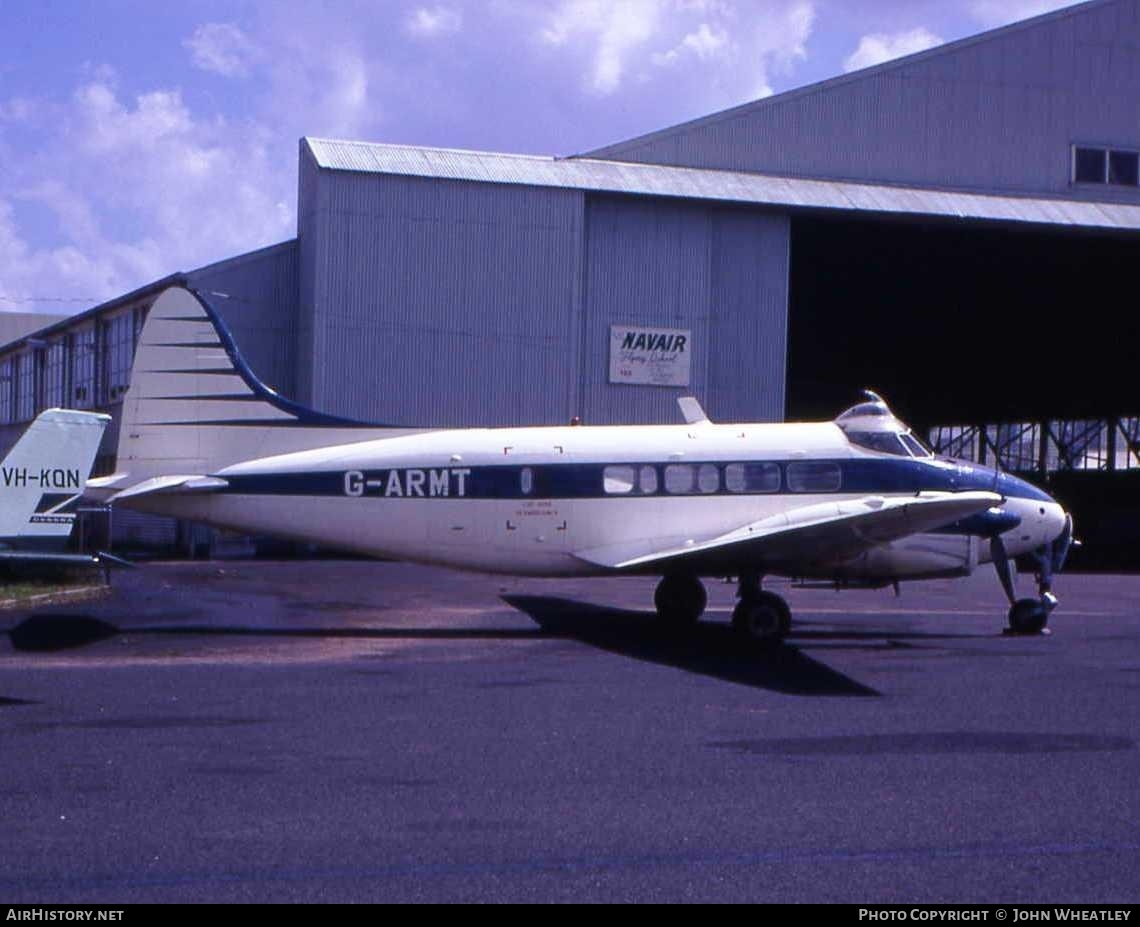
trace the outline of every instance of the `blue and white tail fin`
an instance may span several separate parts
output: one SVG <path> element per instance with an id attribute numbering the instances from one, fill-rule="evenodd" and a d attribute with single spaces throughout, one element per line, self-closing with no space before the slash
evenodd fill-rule
<path id="1" fill-rule="evenodd" d="M 419 430 L 358 422 L 324 415 L 282 398 L 256 378 L 242 357 L 224 323 L 200 295 L 182 287 L 170 287 L 155 300 L 140 333 L 131 374 L 131 381 L 123 406 L 115 476 L 92 483 L 93 488 L 120 490 L 160 474 L 205 475 L 237 462 L 317 447 L 390 437 Z"/>
<path id="2" fill-rule="evenodd" d="M 75 518 L 75 507 L 84 489 L 105 429 L 111 418 L 107 415 L 67 410 L 52 409 L 41 412 L 0 464 L 0 544 L 13 547 L 61 546 L 71 533 Z"/>

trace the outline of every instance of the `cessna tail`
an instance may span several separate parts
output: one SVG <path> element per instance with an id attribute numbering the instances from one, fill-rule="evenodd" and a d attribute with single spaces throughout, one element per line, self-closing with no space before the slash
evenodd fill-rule
<path id="1" fill-rule="evenodd" d="M 298 539 L 374 556 L 527 576 L 659 574 L 655 605 L 664 623 L 683 626 L 699 619 L 706 601 L 701 577 L 734 576 L 740 582 L 733 624 L 750 639 L 778 641 L 791 627 L 787 602 L 761 587 L 764 576 L 779 575 L 865 585 L 968 574 L 991 561 L 1010 601 L 1009 624 L 1016 631 L 1040 631 L 1056 603 L 1050 588 L 1071 544 L 1071 520 L 1056 500 L 1019 478 L 971 463 L 936 458 L 875 394 L 828 423 L 712 424 L 693 397 L 680 400 L 685 424 L 629 427 L 595 426 L 434 430 L 375 425 L 330 418 L 283 399 L 256 380 L 218 316 L 198 294 L 173 287 L 157 298 L 142 331 L 124 407 L 116 474 L 90 483 L 93 492 L 116 503 L 242 531 Z M 1036 558 L 1039 596 L 1017 600 L 1009 561 L 1023 554 Z"/>
<path id="2" fill-rule="evenodd" d="M 110 419 L 107 415 L 69 410 L 51 409 L 40 413 L 0 464 L 0 559 L 40 559 L 39 552 L 63 547 L 72 530 L 76 516 L 75 508 L 83 492 L 103 434 Z"/>

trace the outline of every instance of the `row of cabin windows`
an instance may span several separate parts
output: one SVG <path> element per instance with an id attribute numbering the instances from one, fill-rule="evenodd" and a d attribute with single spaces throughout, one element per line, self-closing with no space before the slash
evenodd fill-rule
<path id="1" fill-rule="evenodd" d="M 784 484 L 789 492 L 834 492 L 840 490 L 842 479 L 839 463 L 829 462 L 792 462 L 787 464 L 783 475 L 779 464 L 772 462 L 750 462 L 721 465 L 709 463 L 699 464 L 668 464 L 663 469 L 663 487 L 666 494 L 683 495 L 715 494 L 723 488 L 731 493 L 776 493 Z M 658 469 L 652 466 L 612 465 L 603 469 L 603 490 L 608 495 L 649 495 L 659 492 Z"/>
<path id="2" fill-rule="evenodd" d="M 1126 150 L 1086 146 L 1073 146 L 1073 183 L 1103 184 L 1134 187 L 1140 185 L 1140 152 L 1133 150 Z"/>
<path id="3" fill-rule="evenodd" d="M 127 391 L 135 346 L 144 316 L 140 308 L 89 324 L 57 337 L 47 343 L 0 360 L 0 425 L 32 420 L 42 410 L 53 407 L 83 409 L 106 405 L 119 400 Z"/>

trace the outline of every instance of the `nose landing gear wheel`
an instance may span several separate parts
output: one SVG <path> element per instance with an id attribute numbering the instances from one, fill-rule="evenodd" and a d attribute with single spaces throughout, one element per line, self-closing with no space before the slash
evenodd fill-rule
<path id="1" fill-rule="evenodd" d="M 1011 605 L 1008 614 L 1009 627 L 1003 633 L 1019 635 L 1049 634 L 1046 628 L 1049 616 L 1058 603 L 1057 597 L 1051 591 L 1053 573 L 1051 556 L 1053 551 L 1043 547 L 1035 552 L 1039 567 L 1037 579 L 1039 599 L 1024 598 L 1015 600 L 1013 578 L 1008 554 L 1000 535 L 995 535 L 991 540 L 991 556 L 1003 588 Z"/>
<path id="2" fill-rule="evenodd" d="M 694 576 L 680 575 L 673 575 L 662 578 L 656 589 L 654 599 L 655 606 L 660 623 L 664 628 L 675 631 L 691 628 L 698 622 L 707 604 L 707 593 L 701 581 Z"/>
<path id="3" fill-rule="evenodd" d="M 1008 614 L 1009 624 L 1008 633 L 1027 635 L 1040 634 L 1045 630 L 1049 615 L 1049 609 L 1046 602 L 1036 599 L 1024 598 L 1016 601 L 1011 607 Z"/>

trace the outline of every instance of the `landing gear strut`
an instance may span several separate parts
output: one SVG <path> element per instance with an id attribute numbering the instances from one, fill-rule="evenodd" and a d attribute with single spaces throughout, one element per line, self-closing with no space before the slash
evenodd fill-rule
<path id="1" fill-rule="evenodd" d="M 788 634 L 791 624 L 791 612 L 785 600 L 776 594 L 762 590 L 760 574 L 750 573 L 741 576 L 738 592 L 739 601 L 734 609 L 732 617 L 733 627 L 740 636 L 750 643 L 765 645 L 778 644 Z"/>
<path id="2" fill-rule="evenodd" d="M 1051 590 L 1053 569 L 1050 551 L 1045 547 L 1034 553 L 1038 562 L 1037 581 L 1039 599 L 1028 598 L 1016 599 L 1008 556 L 1001 538 L 998 534 L 991 541 L 991 556 L 1003 588 L 1010 603 L 1008 616 L 1009 624 L 1006 633 L 1026 635 L 1045 633 L 1049 615 L 1059 602 Z"/>
<path id="3" fill-rule="evenodd" d="M 699 621 L 707 603 L 707 593 L 702 583 L 696 576 L 684 574 L 672 574 L 662 578 L 655 591 L 654 601 L 659 620 L 665 628 L 676 631 L 691 628 Z"/>

